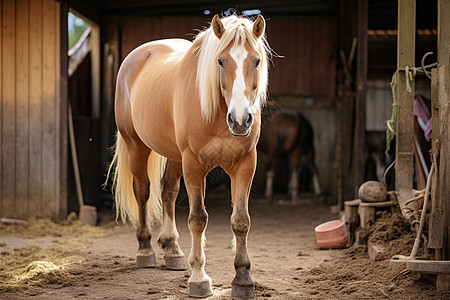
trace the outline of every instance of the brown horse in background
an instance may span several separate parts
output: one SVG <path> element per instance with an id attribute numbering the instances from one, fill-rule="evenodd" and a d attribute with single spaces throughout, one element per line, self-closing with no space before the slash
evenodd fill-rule
<path id="1" fill-rule="evenodd" d="M 234 234 L 236 247 L 234 263 L 236 274 L 232 282 L 232 297 L 246 299 L 255 297 L 253 280 L 250 275 L 250 262 L 247 252 L 247 236 L 250 226 L 250 217 L 248 211 L 248 200 L 257 160 L 256 145 L 260 136 L 261 106 L 265 103 L 268 81 L 267 44 L 264 37 L 265 21 L 261 15 L 255 21 L 234 15 L 221 19 L 217 15 L 212 19 L 211 27 L 198 34 L 193 43 L 182 39 L 159 40 L 139 46 L 126 57 L 119 70 L 116 89 L 115 110 L 118 131 L 114 158 L 110 170 L 115 167 L 114 180 L 117 216 L 130 221 L 137 227 L 136 235 L 139 243 L 136 259 L 137 267 L 156 267 L 155 254 L 150 243 L 151 235 L 150 226 L 162 219 L 161 229 L 157 242 L 163 250 L 166 267 L 174 270 L 186 269 L 183 253 L 179 246 L 175 218 L 175 201 L 179 191 L 180 179 L 183 174 L 189 200 L 189 215 L 188 222 L 192 239 L 189 263 L 192 271 L 189 280 L 189 295 L 193 297 L 206 297 L 212 295 L 211 279 L 205 272 L 204 240 L 208 217 L 204 203 L 205 193 L 205 177 L 215 166 L 221 166 L 231 178 L 231 194 L 233 206 L 231 225 Z"/>
<path id="2" fill-rule="evenodd" d="M 293 110 L 279 110 L 275 111 L 270 111 L 267 115 L 263 114 L 261 137 L 257 148 L 266 155 L 267 165 L 265 196 L 269 199 L 273 198 L 273 182 L 275 174 L 275 168 L 279 158 L 285 157 L 290 164 L 290 168 L 291 174 L 289 184 L 289 191 L 292 201 L 298 200 L 298 172 L 300 160 L 304 155 L 308 165 L 313 175 L 313 183 L 315 195 L 318 199 L 323 200 L 319 181 L 318 172 L 315 162 L 314 136 L 312 127 L 310 123 L 300 112 Z"/>

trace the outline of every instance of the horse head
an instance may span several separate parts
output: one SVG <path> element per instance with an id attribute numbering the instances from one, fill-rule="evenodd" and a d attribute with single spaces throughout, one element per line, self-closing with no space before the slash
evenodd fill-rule
<path id="1" fill-rule="evenodd" d="M 247 136 L 251 131 L 254 120 L 254 113 L 259 113 L 261 104 L 265 101 L 267 86 L 267 45 L 264 38 L 265 26 L 265 20 L 260 14 L 254 22 L 246 18 L 231 16 L 221 19 L 215 14 L 211 24 L 211 31 L 208 37 L 211 41 L 205 43 L 205 51 L 214 43 L 213 55 L 207 59 L 214 60 L 215 78 L 213 78 L 211 84 L 215 85 L 216 95 L 216 101 L 225 101 L 227 108 L 226 121 L 232 136 Z M 202 99 L 203 103 L 212 99 Z"/>

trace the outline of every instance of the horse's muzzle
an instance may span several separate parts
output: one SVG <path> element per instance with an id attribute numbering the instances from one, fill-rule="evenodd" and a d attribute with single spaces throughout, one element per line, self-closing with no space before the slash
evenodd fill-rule
<path id="1" fill-rule="evenodd" d="M 240 122 L 238 121 L 237 121 L 235 108 L 233 109 L 228 113 L 227 118 L 227 123 L 230 131 L 233 136 L 242 137 L 248 136 L 251 130 L 251 127 L 253 123 L 254 119 L 253 114 L 247 109 L 245 109 Z"/>

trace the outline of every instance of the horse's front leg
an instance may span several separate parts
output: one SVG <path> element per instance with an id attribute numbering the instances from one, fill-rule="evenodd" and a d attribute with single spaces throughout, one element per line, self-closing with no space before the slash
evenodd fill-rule
<path id="1" fill-rule="evenodd" d="M 180 248 L 178 243 L 179 235 L 176 227 L 175 216 L 175 202 L 178 195 L 180 184 L 180 180 L 182 173 L 182 167 L 181 163 L 170 160 L 168 160 L 163 177 L 161 181 L 162 191 L 163 219 L 160 234 L 158 238 L 158 244 L 164 251 L 164 258 L 167 269 L 176 270 L 186 270 L 186 264 L 184 258 L 184 254 Z"/>
<path id="2" fill-rule="evenodd" d="M 235 236 L 236 248 L 234 264 L 236 273 L 235 277 L 232 282 L 232 298 L 251 299 L 255 298 L 254 283 L 250 275 L 250 261 L 247 252 L 247 235 L 250 228 L 250 217 L 248 211 L 248 201 L 251 185 L 256 167 L 256 149 L 243 158 L 239 164 L 229 173 L 231 178 L 231 186 L 233 206 L 233 212 L 231 218 L 231 225 Z"/>
<path id="3" fill-rule="evenodd" d="M 183 156 L 183 173 L 189 200 L 189 215 L 188 222 L 191 235 L 191 250 L 189 258 L 189 262 L 192 272 L 188 281 L 189 287 L 189 296 L 194 297 L 207 297 L 212 295 L 211 278 L 205 273 L 205 263 L 206 259 L 203 247 L 205 238 L 204 233 L 207 225 L 208 217 L 204 203 L 205 189 L 205 178 L 207 171 L 197 160 L 192 154 L 187 154 Z"/>

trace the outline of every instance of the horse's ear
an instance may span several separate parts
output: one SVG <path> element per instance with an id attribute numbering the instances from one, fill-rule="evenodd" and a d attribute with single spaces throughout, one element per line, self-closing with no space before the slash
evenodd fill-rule
<path id="1" fill-rule="evenodd" d="M 216 37 L 220 39 L 222 36 L 225 30 L 223 23 L 222 23 L 217 14 L 213 17 L 212 21 L 212 25 L 214 33 L 216 36 Z"/>
<path id="2" fill-rule="evenodd" d="M 264 33 L 265 29 L 265 22 L 264 18 L 260 15 L 259 14 L 256 20 L 253 25 L 253 32 L 256 38 L 257 38 L 261 37 Z"/>

